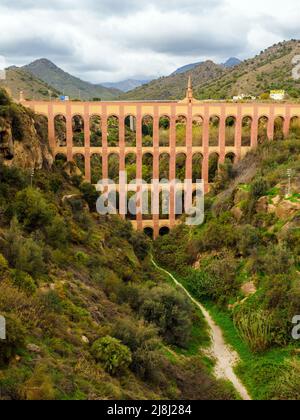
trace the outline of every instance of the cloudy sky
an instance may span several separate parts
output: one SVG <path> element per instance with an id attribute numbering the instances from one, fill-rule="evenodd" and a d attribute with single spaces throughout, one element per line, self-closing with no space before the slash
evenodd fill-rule
<path id="1" fill-rule="evenodd" d="M 266 47 L 285 39 L 300 38 L 300 13 L 299 0 L 253 0 L 249 2 L 238 0 L 0 0 L 0 56 L 4 56 L 8 65 L 21 65 L 42 57 L 48 58 L 64 69 L 86 80 L 97 82 L 118 81 L 128 78 L 145 78 L 169 74 L 181 65 L 206 59 L 222 62 L 230 56 L 236 56 L 242 59 L 250 57 Z"/>

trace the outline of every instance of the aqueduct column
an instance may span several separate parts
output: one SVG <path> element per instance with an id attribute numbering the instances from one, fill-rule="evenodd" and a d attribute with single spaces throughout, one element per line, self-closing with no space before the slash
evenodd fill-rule
<path id="1" fill-rule="evenodd" d="M 125 160 L 126 156 L 125 155 L 125 121 L 124 106 L 120 106 L 119 117 L 119 168 L 120 172 L 125 173 L 126 169 Z M 125 184 L 125 180 L 120 177 L 119 194 L 119 206 L 121 217 L 125 219 L 126 209 L 127 205 L 126 198 L 127 185 Z"/>
<path id="2" fill-rule="evenodd" d="M 159 235 L 159 191 L 158 187 L 159 175 L 159 110 L 157 105 L 154 109 L 153 122 L 153 146 L 154 150 L 153 159 L 153 179 L 155 183 L 153 194 L 152 203 L 155 204 L 156 199 L 158 203 L 158 214 L 153 215 L 154 238 L 157 238 Z"/>
<path id="3" fill-rule="evenodd" d="M 89 108 L 88 104 L 85 104 L 84 109 L 84 136 L 85 156 L 85 179 L 90 182 L 91 180 L 91 161 L 90 140 L 90 123 Z"/>
<path id="4" fill-rule="evenodd" d="M 170 135 L 169 139 L 170 145 L 169 171 L 169 180 L 171 181 L 170 198 L 170 208 L 169 212 L 170 224 L 171 228 L 175 226 L 176 219 L 175 212 L 175 186 L 173 181 L 176 179 L 176 107 L 172 105 L 170 120 Z"/>
<path id="5" fill-rule="evenodd" d="M 274 113 L 274 107 L 272 106 L 270 106 L 269 116 L 268 123 L 267 131 L 268 139 L 271 140 L 274 138 L 274 126 L 275 122 Z"/>
<path id="6" fill-rule="evenodd" d="M 242 111 L 240 103 L 238 106 L 236 121 L 235 132 L 235 145 L 236 155 L 236 159 L 239 160 L 241 159 L 241 155 L 242 135 Z"/>
<path id="7" fill-rule="evenodd" d="M 205 104 L 204 114 L 203 129 L 203 164 L 202 177 L 204 181 L 205 192 L 208 192 L 209 186 L 209 125 L 210 121 L 209 108 L 208 104 Z"/>
<path id="8" fill-rule="evenodd" d="M 258 140 L 258 124 L 259 120 L 258 115 L 258 109 L 257 105 L 254 105 L 253 115 L 251 129 L 251 147 L 255 148 L 257 146 Z"/>
<path id="9" fill-rule="evenodd" d="M 108 177 L 108 133 L 107 108 L 104 104 L 102 110 L 102 175 L 104 180 L 109 178 Z"/>
<path id="10" fill-rule="evenodd" d="M 67 159 L 68 161 L 72 161 L 73 159 L 73 150 L 72 152 L 73 146 L 73 133 L 72 114 L 71 103 L 69 103 L 67 104 L 66 113 L 66 128 L 67 148 Z"/>
<path id="11" fill-rule="evenodd" d="M 48 137 L 50 146 L 52 150 L 55 150 L 56 146 L 55 127 L 54 114 L 53 109 L 53 105 L 51 102 L 48 106 Z"/>
<path id="12" fill-rule="evenodd" d="M 226 121 L 225 108 L 223 104 L 221 108 L 221 113 L 219 118 L 219 144 L 220 156 L 219 163 L 221 164 L 225 162 L 226 146 Z"/>
<path id="13" fill-rule="evenodd" d="M 285 117 L 283 130 L 284 134 L 284 137 L 287 138 L 289 136 L 291 120 L 291 109 L 289 105 L 287 105 L 286 109 L 286 113 Z"/>

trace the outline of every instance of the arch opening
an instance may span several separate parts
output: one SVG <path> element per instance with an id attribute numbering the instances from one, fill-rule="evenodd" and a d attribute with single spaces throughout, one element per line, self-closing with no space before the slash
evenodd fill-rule
<path id="1" fill-rule="evenodd" d="M 186 155 L 182 153 L 176 155 L 176 179 L 180 180 L 183 183 L 186 177 Z"/>
<path id="2" fill-rule="evenodd" d="M 113 116 L 108 117 L 107 122 L 107 139 L 108 147 L 118 147 L 119 143 L 119 119 L 118 117 L 113 115 Z"/>
<path id="3" fill-rule="evenodd" d="M 63 115 L 56 115 L 54 119 L 55 134 L 56 142 L 57 147 L 66 147 L 67 143 L 66 121 L 66 117 Z"/>
<path id="4" fill-rule="evenodd" d="M 284 118 L 280 116 L 279 116 L 275 118 L 274 125 L 274 140 L 279 140 L 277 141 L 284 140 Z"/>
<path id="5" fill-rule="evenodd" d="M 220 118 L 217 116 L 211 116 L 209 122 L 209 146 L 211 147 L 215 147 L 219 146 L 219 138 L 220 122 Z"/>
<path id="6" fill-rule="evenodd" d="M 145 227 L 144 230 L 144 234 L 150 238 L 151 239 L 155 238 L 154 237 L 154 232 L 153 228 L 149 227 Z"/>
<path id="7" fill-rule="evenodd" d="M 192 139 L 192 143 L 193 147 L 202 147 L 203 143 L 203 118 L 200 116 L 194 116 L 193 121 Z"/>
<path id="8" fill-rule="evenodd" d="M 235 133 L 236 123 L 236 119 L 234 116 L 230 116 L 226 118 L 225 127 L 225 143 L 226 147 L 231 147 L 235 145 Z"/>
<path id="9" fill-rule="evenodd" d="M 289 135 L 294 139 L 300 139 L 300 118 L 296 116 L 291 119 L 289 130 Z"/>
<path id="10" fill-rule="evenodd" d="M 169 234 L 170 232 L 170 228 L 165 226 L 166 227 L 161 227 L 159 230 L 159 235 L 161 236 L 165 236 Z"/>
<path id="11" fill-rule="evenodd" d="M 201 153 L 197 153 L 193 155 L 192 164 L 192 182 L 196 184 L 197 180 L 201 180 L 202 178 L 202 173 L 203 157 Z"/>
<path id="12" fill-rule="evenodd" d="M 91 157 L 91 180 L 92 184 L 96 184 L 103 178 L 102 169 L 102 156 L 99 154 L 92 154 Z"/>
<path id="13" fill-rule="evenodd" d="M 108 156 L 108 178 L 116 183 L 120 182 L 119 181 L 119 166 L 120 162 L 119 155 L 114 153 Z"/>
<path id="14" fill-rule="evenodd" d="M 252 127 L 252 123 L 253 121 L 251 117 L 247 116 L 242 119 L 242 146 L 245 147 L 250 147 L 251 145 L 251 139 Z"/>
<path id="15" fill-rule="evenodd" d="M 153 147 L 153 117 L 149 115 L 147 115 L 143 117 L 142 124 L 142 146 L 145 147 Z"/>
<path id="16" fill-rule="evenodd" d="M 83 117 L 79 115 L 75 115 L 72 119 L 72 123 L 73 143 L 73 147 L 84 147 L 84 121 Z"/>
<path id="17" fill-rule="evenodd" d="M 268 124 L 269 120 L 268 117 L 264 116 L 263 116 L 259 118 L 258 123 L 258 144 L 261 144 L 267 141 L 268 141 Z"/>
<path id="18" fill-rule="evenodd" d="M 80 171 L 83 176 L 85 175 L 85 158 L 83 154 L 78 154 L 78 153 L 73 156 L 73 160 L 75 164 Z"/>
<path id="19" fill-rule="evenodd" d="M 212 153 L 209 157 L 209 183 L 215 182 L 214 181 L 216 176 L 218 172 L 219 164 L 219 157 L 218 153 Z"/>
<path id="20" fill-rule="evenodd" d="M 169 180 L 170 178 L 170 156 L 168 153 L 164 153 L 160 155 L 159 160 L 159 178 L 160 180 L 164 179 Z"/>
<path id="21" fill-rule="evenodd" d="M 153 156 L 151 153 L 147 153 L 143 155 L 142 162 L 142 176 L 143 180 L 150 184 L 153 178 Z"/>
<path id="22" fill-rule="evenodd" d="M 167 116 L 161 116 L 159 120 L 159 146 L 162 147 L 169 147 L 170 145 L 170 118 Z"/>
<path id="23" fill-rule="evenodd" d="M 137 169 L 136 156 L 134 153 L 130 153 L 126 155 L 125 161 L 125 165 L 127 176 L 127 182 L 129 183 L 137 178 Z"/>
<path id="24" fill-rule="evenodd" d="M 184 146 L 186 145 L 187 125 L 187 119 L 185 116 L 181 115 L 179 115 L 176 120 L 176 146 L 181 147 L 179 146 Z"/>
<path id="25" fill-rule="evenodd" d="M 137 124 L 137 120 L 135 116 L 132 115 L 128 115 L 125 119 L 125 143 L 126 147 L 136 147 Z"/>
<path id="26" fill-rule="evenodd" d="M 102 121 L 100 116 L 98 115 L 94 115 L 90 117 L 90 141 L 91 147 L 102 147 Z"/>

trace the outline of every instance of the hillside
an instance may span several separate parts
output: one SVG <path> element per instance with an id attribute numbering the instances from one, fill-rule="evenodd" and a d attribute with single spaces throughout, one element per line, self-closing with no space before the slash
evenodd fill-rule
<path id="1" fill-rule="evenodd" d="M 20 91 L 23 91 L 26 99 L 37 100 L 49 100 L 49 89 L 52 93 L 52 97 L 58 97 L 60 94 L 59 90 L 55 89 L 37 77 L 20 68 L 15 67 L 11 67 L 6 70 L 6 80 L 0 80 L 0 87 L 4 88 L 11 94 L 14 99 L 18 100 L 19 98 Z"/>
<path id="2" fill-rule="evenodd" d="M 300 311 L 300 224 L 299 220 L 300 212 L 300 149 L 299 136 L 293 138 L 264 144 L 249 153 L 241 162 L 234 166 L 229 162 L 222 166 L 216 178 L 211 193 L 205 197 L 205 221 L 203 225 L 191 228 L 182 224 L 165 237 L 159 238 L 155 244 L 155 255 L 160 264 L 175 274 L 194 297 L 205 306 L 223 331 L 226 341 L 239 353 L 240 361 L 236 371 L 254 399 L 273 400 L 300 400 L 300 342 L 292 338 L 293 319 Z M 291 187 L 289 192 L 287 172 L 288 168 L 291 172 Z"/>
<path id="3" fill-rule="evenodd" d="M 219 79 L 204 83 L 195 87 L 195 96 L 200 99 L 221 99 L 232 98 L 232 96 L 243 93 L 258 96 L 273 89 L 285 89 L 291 97 L 300 97 L 300 80 L 295 80 L 291 77 L 293 68 L 292 59 L 300 53 L 300 41 L 292 40 L 293 41 L 284 42 L 277 44 L 263 51 L 255 57 L 244 62 L 230 70 Z"/>
<path id="4" fill-rule="evenodd" d="M 49 85 L 59 90 L 72 99 L 92 100 L 95 98 L 99 98 L 103 100 L 110 100 L 114 99 L 119 95 L 120 91 L 113 89 L 109 89 L 102 86 L 91 84 L 69 74 L 58 67 L 53 63 L 46 59 L 40 59 L 23 67 L 22 69 L 32 74 L 42 80 Z"/>
<path id="5" fill-rule="evenodd" d="M 228 385 L 214 379 L 210 369 L 214 363 L 205 352 L 210 341 L 203 317 L 182 293 L 169 285 L 163 275 L 151 265 L 149 239 L 141 233 L 134 232 L 130 223 L 122 221 L 118 216 L 100 216 L 94 211 L 98 195 L 93 186 L 85 182 L 74 164 L 52 163 L 48 158 L 45 122 L 20 106 L 11 103 L 8 97 L 0 90 L 0 123 L 1 131 L 0 170 L 0 315 L 5 317 L 7 326 L 7 340 L 0 340 L 0 400 L 68 400 L 201 399 L 234 399 L 235 395 Z M 35 150 L 42 158 L 41 162 L 27 159 L 31 152 L 28 146 L 32 139 L 35 135 Z M 32 166 L 36 169 L 31 180 Z"/>
<path id="6" fill-rule="evenodd" d="M 170 100 L 177 100 L 185 97 L 188 75 L 192 76 L 194 86 L 202 85 L 209 82 L 210 80 L 221 77 L 227 70 L 223 67 L 214 63 L 211 61 L 207 61 L 187 72 L 160 78 L 151 82 L 124 95 L 120 97 L 125 100 L 142 100 L 144 99 L 149 100 L 153 99 L 157 100 L 161 100 L 165 99 Z"/>

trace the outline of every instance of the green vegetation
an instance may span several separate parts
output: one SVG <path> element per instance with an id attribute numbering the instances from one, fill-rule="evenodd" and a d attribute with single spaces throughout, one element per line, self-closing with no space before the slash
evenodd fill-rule
<path id="1" fill-rule="evenodd" d="M 212 315 L 223 330 L 226 340 L 240 353 L 241 361 L 237 368 L 238 373 L 254 398 L 261 399 L 299 399 L 298 382 L 290 366 L 299 366 L 299 343 L 292 339 L 292 318 L 300 312 L 300 285 L 299 268 L 300 258 L 299 235 L 299 220 L 300 208 L 297 194 L 300 183 L 300 140 L 283 140 L 261 144 L 257 150 L 249 152 L 245 159 L 233 167 L 224 166 L 216 178 L 212 192 L 205 198 L 206 220 L 202 226 L 192 228 L 182 225 L 174 229 L 169 235 L 159 238 L 155 244 L 155 255 L 160 264 L 174 272 L 193 296 L 206 305 Z M 287 169 L 292 169 L 291 193 L 287 197 L 288 176 Z"/>

